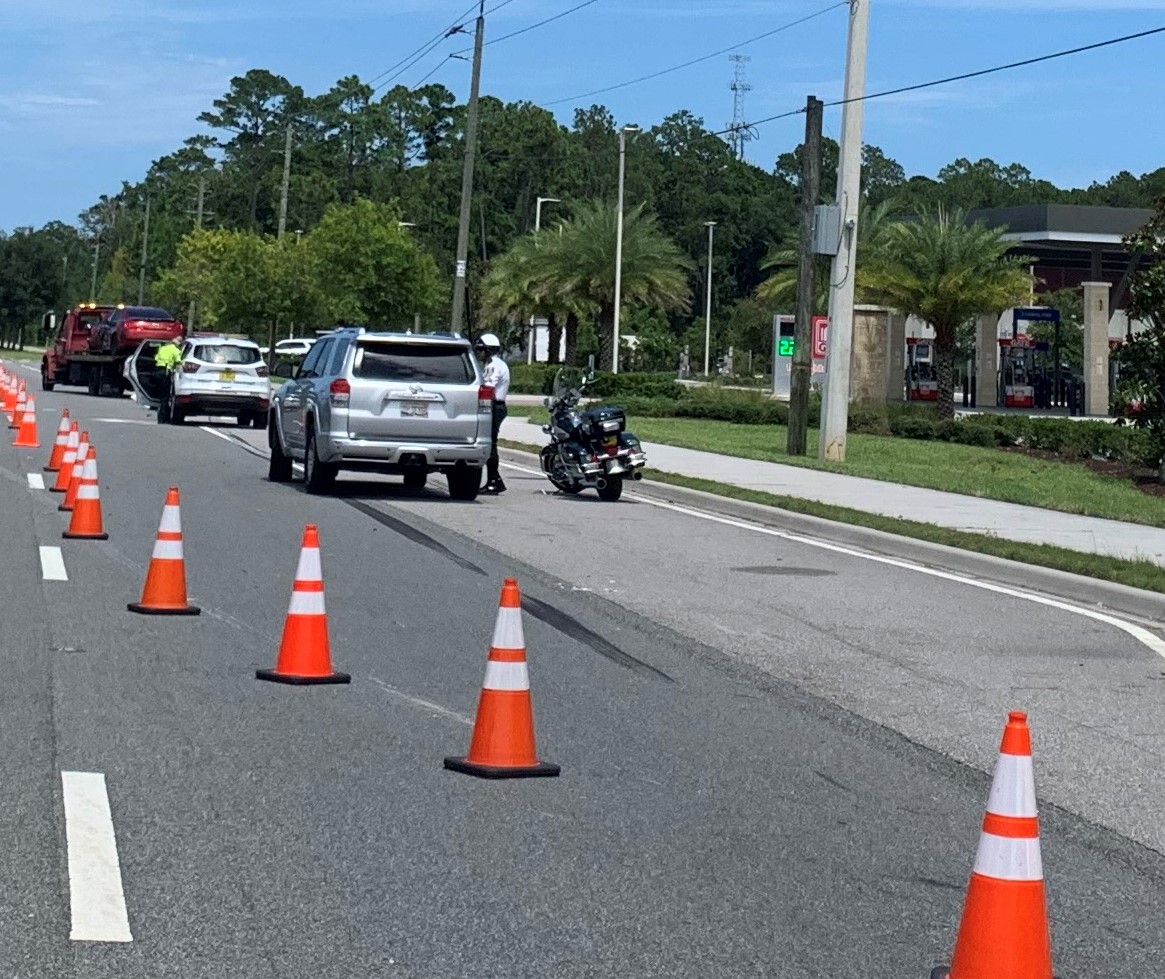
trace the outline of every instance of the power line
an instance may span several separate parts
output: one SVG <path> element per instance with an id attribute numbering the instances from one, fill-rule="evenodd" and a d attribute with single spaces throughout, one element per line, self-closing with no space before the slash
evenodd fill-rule
<path id="1" fill-rule="evenodd" d="M 711 53 L 656 72 L 577 95 L 544 103 L 546 107 L 577 101 L 649 81 L 722 56 L 733 52 L 739 48 L 756 43 L 822 16 L 830 11 L 843 7 L 848 7 L 850 0 L 841 0 L 822 9 L 778 27 Z"/>
<path id="2" fill-rule="evenodd" d="M 523 28 L 485 42 L 485 47 L 506 41 L 552 23 L 580 10 L 590 6 L 600 0 L 586 0 L 568 9 Z M 465 49 L 461 54 L 465 53 L 470 49 Z"/>
<path id="3" fill-rule="evenodd" d="M 474 3 L 455 21 L 446 29 L 405 57 L 376 76 L 369 80 L 369 85 L 376 82 L 398 69 L 407 70 L 415 61 L 416 55 L 423 57 L 443 40 L 463 28 L 463 22 L 476 10 L 478 5 Z M 404 64 L 409 61 L 409 65 Z"/>
<path id="4" fill-rule="evenodd" d="M 1165 27 L 1159 27 L 1091 44 L 993 67 L 869 94 L 850 100 L 843 99 L 827 103 L 827 107 L 843 106 L 849 102 L 868 101 L 903 93 L 917 91 L 959 81 L 970 79 L 1050 61 L 1135 40 L 1154 35 L 1165 33 Z M 748 123 L 751 128 L 805 113 L 804 107 Z M 719 136 L 727 135 L 731 130 L 727 129 L 713 134 Z"/>

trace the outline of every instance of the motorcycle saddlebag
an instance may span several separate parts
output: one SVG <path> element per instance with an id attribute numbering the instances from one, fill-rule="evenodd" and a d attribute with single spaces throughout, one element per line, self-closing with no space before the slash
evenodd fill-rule
<path id="1" fill-rule="evenodd" d="M 621 408 L 614 406 L 605 406 L 589 410 L 587 414 L 588 419 L 589 433 L 592 438 L 599 440 L 622 433 L 626 427 L 625 414 Z"/>

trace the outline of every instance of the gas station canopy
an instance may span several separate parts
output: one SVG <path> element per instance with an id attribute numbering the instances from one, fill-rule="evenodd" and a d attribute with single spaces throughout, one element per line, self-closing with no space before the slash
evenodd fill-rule
<path id="1" fill-rule="evenodd" d="M 1126 308 L 1129 275 L 1137 269 L 1137 261 L 1124 246 L 1123 237 L 1143 227 L 1155 213 L 1146 209 L 1051 204 L 988 209 L 969 212 L 968 221 L 1005 229 L 1004 238 L 1016 242 L 1013 254 L 1034 258 L 1040 292 L 1079 287 L 1084 282 L 1108 282 L 1112 284 L 1111 306 L 1113 310 Z"/>

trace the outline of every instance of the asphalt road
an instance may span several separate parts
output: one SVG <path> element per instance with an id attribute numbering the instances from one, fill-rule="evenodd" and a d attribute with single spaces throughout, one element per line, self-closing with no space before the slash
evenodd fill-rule
<path id="1" fill-rule="evenodd" d="M 918 977 L 949 956 L 987 793 L 989 768 L 1007 708 L 1031 709 L 1040 786 L 1064 795 L 1133 765 L 1133 732 L 1107 739 L 1111 718 L 1093 716 L 1087 739 L 1071 742 L 1089 702 L 1135 706 L 1151 728 L 1162 716 L 1151 695 L 1161 658 L 1112 626 L 897 568 L 638 502 L 609 506 L 542 495 L 543 485 L 514 471 L 509 495 L 473 505 L 449 503 L 439 485 L 419 498 L 366 480 L 324 500 L 264 481 L 265 463 L 235 440 L 263 443 L 259 433 L 160 428 L 135 404 L 63 391 L 40 396 L 42 451 L 0 446 L 0 519 L 6 616 L 1 636 L 0 975 L 16 977 L 546 977 Z M 1150 841 L 1155 767 L 1104 803 L 1098 791 L 1076 806 L 1043 805 L 1043 839 L 1059 977 L 1155 975 L 1164 945 L 1165 860 Z M 489 784 L 441 770 L 442 757 L 465 751 L 502 579 L 513 573 L 522 585 L 540 755 L 564 768 L 560 779 Z M 273 665 L 304 523 L 320 525 L 335 667 L 353 674 L 350 687 L 291 688 L 255 682 L 254 669 Z M 130 941 L 73 941 L 86 893 L 69 869 L 86 848 L 62 793 L 62 773 L 104 774 Z M 58 496 L 30 487 L 64 405 L 90 430 L 97 448 L 108 542 L 62 541 Z M 191 597 L 205 612 L 193 619 L 139 619 L 124 608 L 138 598 L 167 485 L 180 486 Z M 38 547 L 60 547 L 68 581 L 45 580 Z M 1059 690 L 1021 691 L 1016 678 L 1036 676 Z"/>

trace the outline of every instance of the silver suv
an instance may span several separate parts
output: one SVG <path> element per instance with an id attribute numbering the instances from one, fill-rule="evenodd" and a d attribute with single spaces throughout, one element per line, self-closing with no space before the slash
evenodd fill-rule
<path id="1" fill-rule="evenodd" d="M 276 482 L 291 481 L 293 461 L 303 461 L 305 490 L 316 495 L 329 492 L 340 469 L 403 475 L 407 488 L 423 489 L 430 473 L 440 472 L 446 475 L 451 498 L 472 502 L 478 495 L 483 467 L 490 453 L 493 390 L 483 384 L 482 373 L 468 341 L 453 334 L 370 333 L 358 328 L 345 328 L 321 337 L 272 399 L 268 431 L 271 450 L 269 480 Z"/>

